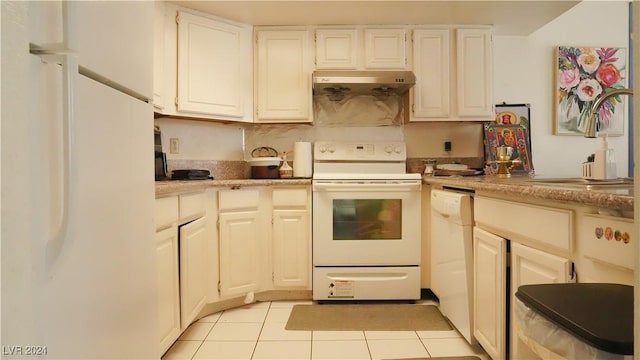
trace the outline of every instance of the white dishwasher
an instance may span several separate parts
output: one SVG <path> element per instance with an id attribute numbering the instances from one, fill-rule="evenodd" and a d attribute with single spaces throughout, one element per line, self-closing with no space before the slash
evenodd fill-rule
<path id="1" fill-rule="evenodd" d="M 472 234 L 473 221 L 472 198 L 471 194 L 450 191 L 434 190 L 431 193 L 431 289 L 439 299 L 441 312 L 445 315 L 469 343 L 474 343 L 472 320 L 473 298 L 473 257 Z"/>

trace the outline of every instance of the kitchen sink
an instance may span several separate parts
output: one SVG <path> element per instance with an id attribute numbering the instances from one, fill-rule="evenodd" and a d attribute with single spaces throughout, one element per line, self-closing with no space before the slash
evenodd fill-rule
<path id="1" fill-rule="evenodd" d="M 524 180 L 524 182 L 539 186 L 559 187 L 568 188 L 579 188 L 589 190 L 622 189 L 629 189 L 633 188 L 633 178 L 625 178 L 607 179 L 601 180 L 580 178 L 574 177 L 576 178 L 533 178 Z"/>

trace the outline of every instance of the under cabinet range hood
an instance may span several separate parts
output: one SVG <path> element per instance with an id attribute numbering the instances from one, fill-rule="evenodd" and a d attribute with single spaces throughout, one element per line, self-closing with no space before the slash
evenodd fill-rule
<path id="1" fill-rule="evenodd" d="M 386 98 L 390 95 L 401 95 L 407 92 L 416 82 L 416 78 L 412 71 L 365 71 L 325 70 L 325 71 L 313 71 L 313 91 L 315 96 L 322 95 L 327 95 L 331 101 L 340 101 L 347 95 L 371 95 L 378 98 Z"/>

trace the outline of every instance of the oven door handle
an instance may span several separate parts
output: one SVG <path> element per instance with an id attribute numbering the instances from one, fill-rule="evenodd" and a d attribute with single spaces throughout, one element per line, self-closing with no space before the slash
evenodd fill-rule
<path id="1" fill-rule="evenodd" d="M 317 181 L 313 183 L 313 191 L 339 191 L 360 192 L 383 191 L 381 192 L 398 191 L 420 191 L 421 187 L 421 180 L 416 180 L 414 181 L 403 181 L 387 183 L 375 183 L 357 182 L 353 183 L 337 182 L 329 182 Z"/>

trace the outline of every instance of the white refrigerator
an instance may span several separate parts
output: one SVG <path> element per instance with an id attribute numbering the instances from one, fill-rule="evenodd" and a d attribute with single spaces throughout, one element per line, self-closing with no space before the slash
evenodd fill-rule
<path id="1" fill-rule="evenodd" d="M 2 325 L 1 332 L 2 358 L 103 359 L 159 359 L 159 345 L 154 213 L 153 128 L 152 87 L 153 2 L 44 2 L 2 1 L 2 56 L 1 203 Z"/>

